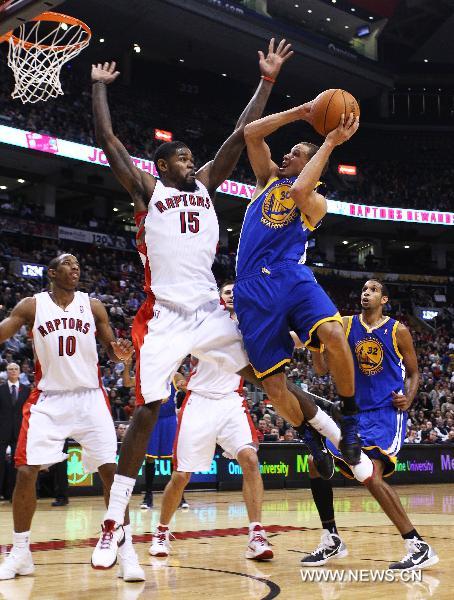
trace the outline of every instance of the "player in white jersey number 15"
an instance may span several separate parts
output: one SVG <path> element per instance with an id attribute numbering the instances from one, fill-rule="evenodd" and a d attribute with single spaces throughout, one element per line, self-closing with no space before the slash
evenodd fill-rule
<path id="1" fill-rule="evenodd" d="M 13 497 L 13 546 L 9 555 L 0 566 L 0 580 L 11 579 L 19 575 L 29 575 L 35 571 L 30 548 L 30 529 L 36 506 L 36 480 L 40 469 L 64 460 L 63 446 L 66 438 L 75 439 L 82 447 L 82 460 L 86 472 L 99 471 L 107 498 L 113 480 L 116 464 L 116 436 L 107 396 L 100 380 L 96 342 L 97 337 L 113 362 L 128 359 L 134 352 L 130 341 L 123 339 L 115 339 L 104 305 L 98 300 L 89 298 L 87 294 L 76 290 L 81 275 L 78 259 L 70 254 L 63 254 L 51 260 L 47 272 L 51 289 L 23 299 L 0 324 L 0 344 L 14 335 L 25 325 L 31 330 L 35 356 L 36 386 L 24 408 L 24 416 L 16 450 L 15 461 L 18 472 Z M 144 574 L 133 548 L 129 524 L 125 529 L 125 539 L 120 550 L 120 576 L 126 581 L 144 580 Z"/>
<path id="2" fill-rule="evenodd" d="M 152 431 L 157 419 L 161 400 L 169 396 L 171 379 L 187 354 L 209 361 L 229 373 L 252 372 L 237 326 L 220 306 L 216 282 L 211 271 L 219 238 L 219 227 L 213 201 L 216 190 L 232 173 L 244 148 L 244 126 L 262 114 L 273 84 L 283 64 L 291 55 L 290 47 L 283 39 L 276 48 L 272 39 L 266 55 L 259 51 L 260 82 L 254 95 L 242 113 L 233 132 L 210 161 L 196 171 L 194 158 L 186 143 L 176 141 L 161 145 L 155 153 L 154 160 L 159 178 L 137 168 L 123 145 L 113 132 L 107 98 L 107 86 L 114 82 L 119 74 L 115 69 L 115 63 L 92 65 L 92 93 L 94 118 L 97 141 L 105 153 L 114 174 L 130 195 L 139 229 L 138 248 L 144 264 L 146 299 L 135 318 L 132 332 L 136 355 L 136 396 L 138 405 L 122 445 L 117 472 L 111 491 L 109 505 L 104 521 L 103 533 L 92 556 L 92 565 L 96 568 L 108 568 L 114 564 L 126 507 Z"/>

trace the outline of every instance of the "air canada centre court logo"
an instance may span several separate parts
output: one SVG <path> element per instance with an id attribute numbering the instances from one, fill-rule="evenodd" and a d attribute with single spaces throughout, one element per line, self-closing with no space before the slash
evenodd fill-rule
<path id="1" fill-rule="evenodd" d="M 299 213 L 298 209 L 290 196 L 290 192 L 291 184 L 281 180 L 270 186 L 266 191 L 262 206 L 262 215 L 261 222 L 265 225 L 271 228 L 281 228 L 286 226 L 295 220 Z"/>
<path id="2" fill-rule="evenodd" d="M 68 466 L 67 473 L 69 486 L 89 486 L 93 485 L 93 474 L 84 472 L 81 456 L 82 451 L 80 447 L 70 446 L 68 450 Z"/>

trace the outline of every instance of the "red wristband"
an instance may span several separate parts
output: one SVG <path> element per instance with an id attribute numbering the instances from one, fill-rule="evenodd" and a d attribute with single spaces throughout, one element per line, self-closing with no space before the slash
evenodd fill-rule
<path id="1" fill-rule="evenodd" d="M 261 79 L 269 82 L 273 84 L 275 83 L 275 80 L 267 76 L 263 76 L 262 74 Z"/>

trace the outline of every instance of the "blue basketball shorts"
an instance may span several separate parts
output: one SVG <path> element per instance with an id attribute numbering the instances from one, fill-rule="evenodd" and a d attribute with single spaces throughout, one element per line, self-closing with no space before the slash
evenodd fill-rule
<path id="1" fill-rule="evenodd" d="M 234 292 L 234 305 L 247 354 L 257 376 L 263 378 L 279 370 L 292 359 L 294 344 L 289 332 L 294 331 L 308 349 L 317 350 L 321 347 L 316 332 L 318 326 L 327 321 L 336 321 L 342 324 L 342 319 L 332 301 L 316 280 L 311 270 L 305 265 L 289 261 L 273 267 L 263 268 L 261 273 L 238 278 L 235 283 Z"/>
<path id="2" fill-rule="evenodd" d="M 385 465 L 383 476 L 387 477 L 394 473 L 397 461 L 397 455 L 401 448 L 405 439 L 408 414 L 391 406 L 387 406 L 382 408 L 362 411 L 358 414 L 359 422 L 359 432 L 361 439 L 362 450 L 372 459 L 377 459 L 383 461 Z M 326 440 L 327 446 L 334 457 L 336 464 L 343 475 L 350 479 L 354 478 L 352 471 L 339 452 L 329 440 Z"/>
<path id="3" fill-rule="evenodd" d="M 173 416 L 159 418 L 149 440 L 147 449 L 146 456 L 152 458 L 171 458 L 173 454 L 173 445 L 177 428 L 177 424 L 176 415 L 171 415 Z"/>

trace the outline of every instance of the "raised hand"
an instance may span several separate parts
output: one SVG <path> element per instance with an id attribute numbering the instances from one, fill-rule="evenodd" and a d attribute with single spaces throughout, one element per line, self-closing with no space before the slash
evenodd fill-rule
<path id="1" fill-rule="evenodd" d="M 268 52 L 266 58 L 262 51 L 258 51 L 259 57 L 259 67 L 262 75 L 269 78 L 274 79 L 277 77 L 284 62 L 286 62 L 294 53 L 291 49 L 291 44 L 286 44 L 286 40 L 284 39 L 280 41 L 276 49 L 274 49 L 275 41 L 273 37 L 269 43 Z"/>
<path id="2" fill-rule="evenodd" d="M 134 349 L 131 341 L 119 337 L 116 341 L 111 342 L 111 344 L 113 351 L 117 358 L 121 361 L 129 361 L 132 356 L 134 352 Z"/>
<path id="3" fill-rule="evenodd" d="M 339 145 L 345 142 L 350 139 L 359 128 L 359 117 L 355 117 L 353 113 L 350 113 L 349 117 L 346 121 L 344 113 L 342 115 L 338 127 L 329 133 L 326 137 L 326 141 L 329 141 L 335 145 Z"/>
<path id="4" fill-rule="evenodd" d="M 116 80 L 120 73 L 120 72 L 115 70 L 116 68 L 116 61 L 109 62 L 105 62 L 102 66 L 101 62 L 96 65 L 92 65 L 91 77 L 92 83 L 101 82 L 107 85 L 111 83 Z"/>

